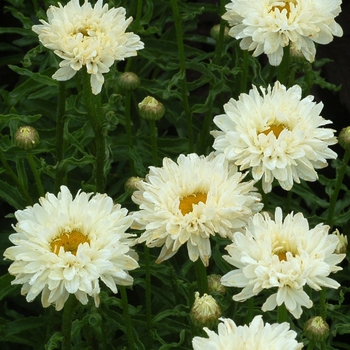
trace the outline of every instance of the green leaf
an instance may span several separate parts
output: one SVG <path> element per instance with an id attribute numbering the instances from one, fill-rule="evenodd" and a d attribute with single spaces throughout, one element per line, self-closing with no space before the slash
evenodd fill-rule
<path id="1" fill-rule="evenodd" d="M 16 209 L 23 209 L 27 204 L 23 197 L 23 196 L 16 187 L 11 186 L 11 185 L 4 181 L 0 180 L 0 198 L 1 198 L 6 202 Z"/>

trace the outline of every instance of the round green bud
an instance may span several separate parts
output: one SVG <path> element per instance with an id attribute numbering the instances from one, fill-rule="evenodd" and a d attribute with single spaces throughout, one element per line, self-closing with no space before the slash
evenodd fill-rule
<path id="1" fill-rule="evenodd" d="M 348 244 L 348 240 L 346 235 L 340 234 L 339 230 L 337 229 L 332 233 L 335 234 L 337 236 L 339 241 L 336 247 L 334 252 L 337 254 L 342 254 L 346 253 Z"/>
<path id="2" fill-rule="evenodd" d="M 130 177 L 126 182 L 124 186 L 126 192 L 130 194 L 131 194 L 136 190 L 138 189 L 137 186 L 138 183 L 143 180 L 143 178 L 135 176 L 131 177 Z"/>
<path id="3" fill-rule="evenodd" d="M 220 29 L 220 24 L 217 24 L 212 27 L 210 32 L 210 36 L 217 41 L 219 39 Z M 225 41 L 229 39 L 230 38 L 229 33 L 229 27 L 225 25 L 224 30 L 223 40 Z"/>
<path id="4" fill-rule="evenodd" d="M 190 315 L 192 321 L 195 326 L 202 328 L 204 327 L 213 328 L 217 326 L 219 317 L 221 316 L 221 309 L 216 301 L 211 295 L 205 294 L 201 297 L 199 297 L 199 292 L 195 292 L 195 300 L 191 310 Z"/>
<path id="5" fill-rule="evenodd" d="M 343 128 L 340 132 L 338 137 L 338 141 L 341 146 L 342 147 L 346 150 L 350 150 L 350 126 Z"/>
<path id="6" fill-rule="evenodd" d="M 29 150 L 35 148 L 39 141 L 39 135 L 38 133 L 33 127 L 29 126 L 21 126 L 16 132 L 14 136 L 14 142 L 17 147 L 24 150 Z"/>
<path id="7" fill-rule="evenodd" d="M 147 120 L 153 120 L 155 121 L 161 119 L 165 113 L 165 109 L 163 104 L 154 98 L 150 96 L 147 96 L 143 101 L 138 104 L 140 115 L 143 118 Z"/>
<path id="8" fill-rule="evenodd" d="M 329 333 L 329 327 L 326 321 L 320 316 L 316 316 L 311 318 L 305 323 L 304 328 L 305 335 L 310 341 L 319 342 L 323 341 L 328 337 Z"/>
<path id="9" fill-rule="evenodd" d="M 225 286 L 221 284 L 221 276 L 216 274 L 212 274 L 207 277 L 208 281 L 209 292 L 212 293 L 217 293 L 222 295 L 225 294 L 226 290 L 226 288 Z"/>
<path id="10" fill-rule="evenodd" d="M 140 85 L 140 79 L 135 73 L 131 72 L 125 72 L 121 74 L 118 79 L 118 85 L 122 90 L 131 91 L 138 89 L 138 88 Z"/>

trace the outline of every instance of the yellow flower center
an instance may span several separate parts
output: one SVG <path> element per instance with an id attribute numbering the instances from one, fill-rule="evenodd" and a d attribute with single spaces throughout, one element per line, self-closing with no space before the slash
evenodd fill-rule
<path id="1" fill-rule="evenodd" d="M 280 2 L 284 2 L 284 5 L 276 6 L 272 6 L 271 11 L 272 13 L 277 8 L 281 13 L 283 9 L 286 9 L 287 13 L 287 18 L 291 12 L 290 3 L 293 3 L 295 6 L 297 2 L 296 0 L 285 0 Z"/>
<path id="2" fill-rule="evenodd" d="M 195 205 L 199 203 L 200 202 L 206 203 L 207 198 L 207 194 L 203 193 L 195 193 L 197 194 L 192 194 L 181 199 L 180 201 L 179 208 L 181 211 L 183 215 L 185 215 L 193 211 L 193 205 Z"/>
<path id="3" fill-rule="evenodd" d="M 69 252 L 71 252 L 75 256 L 79 245 L 85 243 L 85 242 L 89 243 L 89 240 L 85 235 L 78 231 L 73 230 L 72 232 L 65 232 L 51 242 L 51 248 L 52 252 L 58 255 L 61 247 L 63 247 L 64 251 Z"/>
<path id="4" fill-rule="evenodd" d="M 269 128 L 262 132 L 263 133 L 266 135 L 267 135 L 271 132 L 278 138 L 280 134 L 286 127 L 282 124 L 279 124 L 275 125 L 271 125 Z"/>

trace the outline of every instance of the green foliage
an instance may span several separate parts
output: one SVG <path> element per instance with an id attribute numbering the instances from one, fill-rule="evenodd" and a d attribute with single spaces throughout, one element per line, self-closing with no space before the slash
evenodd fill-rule
<path id="1" fill-rule="evenodd" d="M 108 1 L 109 6 L 123 6 L 134 20 L 129 29 L 139 35 L 146 46 L 136 57 L 114 64 L 105 76 L 99 109 L 103 121 L 102 132 L 106 146 L 106 159 L 103 170 L 106 177 L 105 192 L 129 210 L 137 209 L 123 186 L 131 176 L 144 177 L 153 164 L 150 125 L 139 116 L 137 105 L 149 94 L 165 104 L 166 114 L 157 124 L 157 149 L 160 162 L 163 157 L 177 158 L 179 154 L 190 153 L 189 132 L 183 101 L 188 98 L 190 116 L 193 124 L 194 151 L 201 155 L 211 153 L 213 139 L 208 132 L 214 129 L 213 116 L 223 113 L 223 105 L 232 97 L 237 99 L 246 78 L 248 88 L 252 84 L 266 86 L 275 81 L 277 72 L 275 66 L 263 65 L 261 60 L 248 55 L 248 71 L 243 71 L 244 55 L 235 39 L 224 41 L 220 51 L 216 50 L 216 41 L 210 37 L 211 26 L 220 22 L 219 5 L 187 0 L 178 1 L 183 30 L 186 73 L 180 70 L 178 45 L 170 0 L 154 0 L 137 1 Z M 9 26 L 0 28 L 0 66 L 7 78 L 0 80 L 0 214 L 0 252 L 12 245 L 7 236 L 13 232 L 13 213 L 37 202 L 40 195 L 35 176 L 28 162 L 27 153 L 14 145 L 13 138 L 18 127 L 28 125 L 35 127 L 40 136 L 40 144 L 31 151 L 44 191 L 57 193 L 60 185 L 65 183 L 74 194 L 80 189 L 89 192 L 95 192 L 96 154 L 95 136 L 84 100 L 81 72 L 67 82 L 59 82 L 51 78 L 57 69 L 60 59 L 41 45 L 31 27 L 41 19 L 46 19 L 45 10 L 56 1 L 42 0 L 38 9 L 37 1 L 9 0 L 3 11 L 14 20 Z M 155 264 L 157 247 L 151 253 L 151 296 L 152 316 L 151 325 L 147 321 L 145 295 L 145 258 L 141 248 L 138 248 L 141 268 L 133 272 L 134 286 L 127 290 L 135 344 L 137 349 L 190 349 L 193 336 L 197 335 L 191 324 L 189 314 L 197 288 L 193 266 L 188 260 L 186 249 L 182 247 L 170 263 Z M 7 273 L 8 260 L 1 263 L 0 292 L 0 349 L 61 349 L 63 336 L 61 332 L 62 312 L 42 308 L 39 299 L 29 305 L 20 294 L 20 287 L 10 283 L 14 278 Z M 73 349 L 128 349 L 126 328 L 119 294 L 113 295 L 107 288 L 101 292 L 101 305 L 97 309 L 91 300 L 87 306 L 79 305 L 74 315 L 72 334 Z M 288 193 L 278 188 L 266 198 L 266 211 L 281 206 L 285 212 L 303 212 L 313 226 L 328 220 L 331 196 L 334 192 L 342 163 L 341 159 L 332 163 L 327 172 L 320 171 L 318 183 L 301 182 Z M 348 296 L 348 260 L 344 260 L 344 272 L 336 278 L 343 287 L 328 297 L 328 317 L 331 327 L 331 335 L 326 349 L 347 349 L 347 342 L 340 336 L 350 333 L 350 320 Z M 329 61 L 321 60 L 311 66 L 294 62 L 293 73 L 301 73 L 295 80 L 307 94 L 313 85 L 333 91 L 340 88 L 326 81 L 320 68 Z M 344 180 L 334 210 L 331 227 L 347 233 L 350 227 L 350 185 Z M 118 76 L 125 71 L 135 72 L 141 79 L 140 88 L 131 94 L 130 105 L 132 145 L 128 145 L 126 93 L 117 86 Z M 234 318 L 238 325 L 248 321 L 246 305 L 232 302 L 233 291 L 229 290 L 225 295 L 215 295 L 223 311 L 223 316 Z M 222 258 L 229 240 L 213 237 L 212 256 L 208 272 L 224 274 L 231 268 Z M 316 308 L 304 312 L 300 321 L 290 322 L 299 335 L 299 341 L 304 341 L 302 327 L 307 318 L 320 311 Z M 267 292 L 255 298 L 254 313 L 259 314 Z M 276 312 L 266 313 L 266 321 L 275 322 Z M 58 144 L 57 131 L 60 126 L 63 131 L 63 140 Z M 350 176 L 350 168 L 345 164 L 345 180 Z M 184 98 L 183 87 L 184 79 L 188 94 Z M 62 112 L 60 124 L 56 121 Z"/>

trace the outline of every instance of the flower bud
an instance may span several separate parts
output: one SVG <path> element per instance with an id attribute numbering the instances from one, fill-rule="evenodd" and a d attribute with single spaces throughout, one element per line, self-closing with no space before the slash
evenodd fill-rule
<path id="1" fill-rule="evenodd" d="M 201 297 L 199 297 L 199 292 L 195 292 L 195 300 L 191 310 L 190 315 L 191 319 L 195 326 L 202 328 L 203 327 L 213 328 L 218 325 L 218 320 L 221 315 L 221 311 L 219 306 L 215 299 L 210 295 L 205 294 Z"/>
<path id="2" fill-rule="evenodd" d="M 346 235 L 340 234 L 338 229 L 337 229 L 332 233 L 338 236 L 339 241 L 336 247 L 334 252 L 337 254 L 341 254 L 346 253 L 348 244 L 348 240 Z"/>
<path id="3" fill-rule="evenodd" d="M 343 128 L 339 134 L 338 139 L 339 144 L 346 150 L 350 150 L 350 126 Z"/>
<path id="4" fill-rule="evenodd" d="M 223 295 L 226 291 L 226 287 L 221 284 L 221 276 L 216 274 L 212 274 L 207 277 L 208 281 L 209 292 L 212 293 L 218 293 Z"/>
<path id="5" fill-rule="evenodd" d="M 328 337 L 329 333 L 329 327 L 325 320 L 320 316 L 316 316 L 311 318 L 305 323 L 304 328 L 305 336 L 310 340 L 316 342 L 320 342 L 324 340 Z"/>
<path id="6" fill-rule="evenodd" d="M 216 24 L 218 25 L 214 25 L 211 29 L 210 34 L 213 39 L 217 40 L 219 39 L 220 29 L 220 24 Z M 224 30 L 224 34 L 223 39 L 224 41 L 230 38 L 229 34 L 229 27 L 225 25 Z"/>
<path id="7" fill-rule="evenodd" d="M 140 80 L 138 76 L 135 73 L 131 72 L 125 72 L 121 74 L 118 79 L 118 85 L 122 90 L 131 91 L 136 90 L 140 85 Z"/>
<path id="8" fill-rule="evenodd" d="M 133 176 L 135 177 L 130 177 L 126 182 L 124 186 L 126 192 L 130 194 L 132 194 L 135 190 L 139 189 L 137 187 L 137 183 L 138 183 L 144 179 L 139 177 Z"/>
<path id="9" fill-rule="evenodd" d="M 37 131 L 34 128 L 30 126 L 21 126 L 16 132 L 14 136 L 14 142 L 17 147 L 24 150 L 29 150 L 33 148 L 38 144 L 39 140 L 39 135 Z"/>
<path id="10" fill-rule="evenodd" d="M 163 104 L 152 97 L 151 96 L 147 96 L 143 101 L 138 104 L 139 109 L 141 117 L 142 117 L 147 120 L 158 120 L 162 118 L 165 113 L 165 109 Z"/>

